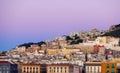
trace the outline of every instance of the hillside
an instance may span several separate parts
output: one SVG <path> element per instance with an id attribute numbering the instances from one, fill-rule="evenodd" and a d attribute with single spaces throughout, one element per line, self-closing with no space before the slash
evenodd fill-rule
<path id="1" fill-rule="evenodd" d="M 112 27 L 112 30 L 105 33 L 103 36 L 107 36 L 118 37 L 120 38 L 120 24 L 116 25 L 115 25 L 113 29 Z"/>

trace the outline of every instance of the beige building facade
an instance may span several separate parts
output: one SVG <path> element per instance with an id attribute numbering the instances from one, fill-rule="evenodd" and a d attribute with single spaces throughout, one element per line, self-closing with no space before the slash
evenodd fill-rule
<path id="1" fill-rule="evenodd" d="M 69 64 L 51 64 L 47 66 L 47 73 L 70 73 L 70 71 Z"/>
<path id="2" fill-rule="evenodd" d="M 101 73 L 101 62 L 86 62 L 85 67 L 85 72 L 88 73 Z"/>
<path id="3" fill-rule="evenodd" d="M 40 65 L 32 64 L 23 64 L 22 67 L 22 73 L 40 73 Z"/>

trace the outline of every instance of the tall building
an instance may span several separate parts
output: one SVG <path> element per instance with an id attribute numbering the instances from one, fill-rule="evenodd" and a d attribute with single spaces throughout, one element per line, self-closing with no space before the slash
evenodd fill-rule
<path id="1" fill-rule="evenodd" d="M 12 62 L 8 61 L 0 61 L 0 73 L 18 73 L 17 65 Z"/>

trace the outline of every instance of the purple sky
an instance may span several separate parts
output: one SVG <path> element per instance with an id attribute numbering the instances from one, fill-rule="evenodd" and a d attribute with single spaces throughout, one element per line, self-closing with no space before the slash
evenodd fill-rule
<path id="1" fill-rule="evenodd" d="M 0 0 L 0 51 L 4 50 L 8 50 L 22 43 L 29 42 L 36 42 L 47 39 L 51 39 L 55 37 L 56 36 L 67 34 L 68 34 L 73 31 L 88 30 L 92 30 L 90 29 L 96 28 L 100 30 L 103 30 L 108 29 L 109 26 L 115 24 L 119 24 L 120 22 L 120 0 Z"/>

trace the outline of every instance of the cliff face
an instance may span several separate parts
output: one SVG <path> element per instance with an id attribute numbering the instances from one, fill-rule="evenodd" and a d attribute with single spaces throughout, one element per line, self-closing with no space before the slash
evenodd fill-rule
<path id="1" fill-rule="evenodd" d="M 103 36 L 107 36 L 118 37 L 120 38 L 120 24 L 116 25 L 112 25 L 109 29 L 110 30 L 103 35 Z"/>

